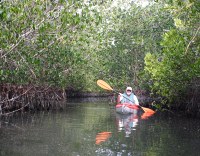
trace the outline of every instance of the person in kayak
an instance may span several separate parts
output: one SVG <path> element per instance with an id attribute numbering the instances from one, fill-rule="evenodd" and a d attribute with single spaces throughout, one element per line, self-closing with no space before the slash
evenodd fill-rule
<path id="1" fill-rule="evenodd" d="M 125 92 L 122 94 L 120 93 L 118 96 L 117 101 L 118 105 L 119 103 L 124 104 L 122 103 L 130 104 L 135 105 L 133 104 L 138 105 L 139 105 L 139 103 L 138 99 L 134 93 L 132 91 L 132 87 L 127 87 Z"/>

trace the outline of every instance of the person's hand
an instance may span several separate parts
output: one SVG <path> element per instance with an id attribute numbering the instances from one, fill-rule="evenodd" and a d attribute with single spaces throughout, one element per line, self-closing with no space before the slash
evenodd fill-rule
<path id="1" fill-rule="evenodd" d="M 121 93 L 118 94 L 121 96 L 123 96 L 123 94 Z"/>

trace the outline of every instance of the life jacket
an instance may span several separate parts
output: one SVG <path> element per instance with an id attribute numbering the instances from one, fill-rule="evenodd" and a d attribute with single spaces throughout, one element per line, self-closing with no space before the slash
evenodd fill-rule
<path id="1" fill-rule="evenodd" d="M 129 96 L 125 93 L 123 93 L 123 97 L 121 101 L 121 103 L 124 103 L 135 104 L 134 98 L 134 94 L 132 92 L 130 96 Z"/>

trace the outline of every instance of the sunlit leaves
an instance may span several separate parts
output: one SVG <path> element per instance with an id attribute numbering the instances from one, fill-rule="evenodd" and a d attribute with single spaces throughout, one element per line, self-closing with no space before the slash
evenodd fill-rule
<path id="1" fill-rule="evenodd" d="M 177 28 L 184 28 L 184 26 L 183 22 L 179 19 L 174 19 L 175 25 Z"/>

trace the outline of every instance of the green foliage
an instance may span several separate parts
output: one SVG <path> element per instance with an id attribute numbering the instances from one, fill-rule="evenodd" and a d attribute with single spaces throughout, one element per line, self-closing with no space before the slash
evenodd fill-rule
<path id="1" fill-rule="evenodd" d="M 153 51 L 160 54 L 161 50 L 160 42 L 162 39 L 163 30 L 169 30 L 172 26 L 173 20 L 168 11 L 163 12 L 163 5 L 154 5 L 144 8 L 136 6 L 136 4 L 132 4 L 130 10 L 121 10 L 116 13 L 117 17 L 119 17 L 112 22 L 121 23 L 116 29 L 110 32 L 110 47 L 101 55 L 105 55 L 107 59 L 104 60 L 107 71 L 104 77 L 110 77 L 110 81 L 112 81 L 117 87 L 121 88 L 127 85 L 132 85 L 136 89 L 140 86 L 142 81 L 140 73 L 143 71 L 144 65 L 144 58 L 146 53 Z"/>
<path id="2" fill-rule="evenodd" d="M 0 16 L 1 20 L 0 27 L 0 41 L 1 45 L 0 52 L 1 52 L 0 63 L 1 68 L 0 79 L 0 83 L 10 83 L 21 84 L 32 83 L 44 85 L 50 85 L 67 88 L 72 87 L 78 89 L 87 89 L 91 82 L 89 75 L 93 72 L 88 70 L 91 61 L 96 60 L 96 57 L 94 51 L 97 50 L 100 44 L 99 32 L 99 28 L 98 26 L 102 18 L 99 12 L 91 5 L 86 4 L 81 1 L 41 1 L 43 0 L 33 1 L 29 0 L 25 1 L 13 0 L 15 1 L 6 1 L 0 2 Z M 88 73 L 87 78 L 85 73 Z"/>
<path id="3" fill-rule="evenodd" d="M 145 58 L 145 69 L 151 76 L 151 80 L 153 81 L 153 85 L 152 87 L 153 91 L 156 91 L 156 93 L 166 97 L 170 99 L 171 98 L 175 96 L 187 86 L 189 80 L 188 79 L 189 74 L 190 76 L 190 71 L 191 70 L 187 69 L 190 64 L 190 63 L 187 58 L 184 54 L 184 46 L 185 44 L 183 39 L 175 30 L 171 30 L 171 31 L 165 34 L 164 37 L 162 44 L 166 48 L 163 48 L 163 52 L 164 53 L 159 56 L 154 55 L 156 54 L 152 54 L 148 53 Z"/>
<path id="4" fill-rule="evenodd" d="M 179 0 L 160 2 L 151 2 L 149 6 L 143 7 L 129 1 L 99 1 L 93 0 L 87 2 L 83 0 L 77 1 L 73 0 L 67 1 L 53 1 L 49 0 L 45 1 L 40 0 L 34 1 L 29 0 L 23 1 L 17 0 L 0 2 L 0 83 L 26 84 L 31 83 L 42 85 L 48 85 L 84 91 L 93 91 L 97 89 L 96 82 L 97 79 L 103 79 L 110 82 L 111 85 L 117 88 L 124 88 L 125 85 L 131 85 L 135 89 L 138 87 L 145 87 L 172 100 L 178 93 L 182 93 L 193 80 L 198 78 L 200 74 L 199 47 L 199 2 L 194 0 L 186 1 L 179 1 Z"/>
<path id="5" fill-rule="evenodd" d="M 199 12 L 195 9 L 197 9 L 196 3 L 185 1 L 178 4 L 174 3 L 166 8 L 171 11 L 174 18 L 174 24 L 177 28 L 172 29 L 164 34 L 161 44 L 162 48 L 162 52 L 158 55 L 155 54 L 155 52 L 149 53 L 145 56 L 145 70 L 147 75 L 149 75 L 150 80 L 153 82 L 151 87 L 152 91 L 158 94 L 167 98 L 171 103 L 178 100 L 177 99 L 179 96 L 181 99 L 185 99 L 181 97 L 186 94 L 186 91 L 193 81 L 198 79 L 200 74 L 199 57 L 199 47 L 198 43 L 199 39 L 198 35 L 199 31 L 198 23 L 197 19 L 199 18 Z"/>

